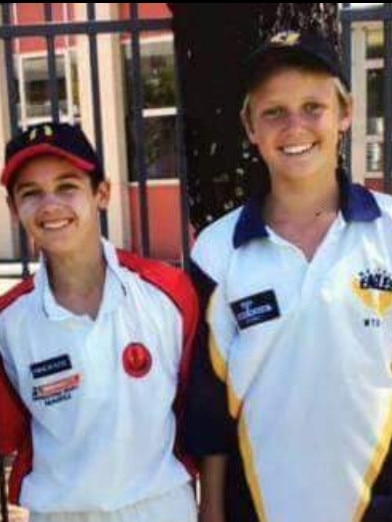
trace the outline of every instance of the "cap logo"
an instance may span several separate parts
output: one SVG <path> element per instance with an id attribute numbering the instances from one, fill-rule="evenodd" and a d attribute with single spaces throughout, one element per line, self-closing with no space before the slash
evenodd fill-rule
<path id="1" fill-rule="evenodd" d="M 285 46 L 293 46 L 297 44 L 300 38 L 300 34 L 296 32 L 288 31 L 284 31 L 286 32 L 281 32 L 277 34 L 270 39 L 270 43 Z"/>
<path id="2" fill-rule="evenodd" d="M 37 139 L 38 135 L 39 132 L 44 134 L 46 137 L 50 137 L 54 135 L 53 130 L 49 125 L 45 125 L 40 129 L 36 128 L 32 129 L 32 130 L 29 135 L 29 141 L 33 141 Z"/>

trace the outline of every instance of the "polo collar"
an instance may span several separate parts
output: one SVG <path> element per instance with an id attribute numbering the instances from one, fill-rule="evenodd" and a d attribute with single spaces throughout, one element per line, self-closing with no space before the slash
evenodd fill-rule
<path id="1" fill-rule="evenodd" d="M 125 276 L 118 261 L 116 250 L 112 244 L 103 238 L 101 239 L 103 254 L 107 263 L 103 294 L 100 312 L 98 313 L 110 311 L 117 306 L 118 299 L 112 298 L 116 296 L 121 297 L 127 294 L 127 288 Z M 40 267 L 36 275 L 36 285 L 37 289 L 40 293 L 43 310 L 47 317 L 53 320 L 58 320 L 75 319 L 75 317 L 84 318 L 84 316 L 77 316 L 57 303 L 50 287 L 47 266 L 45 257 L 41 254 L 40 263 Z"/>
<path id="2" fill-rule="evenodd" d="M 339 205 L 344 219 L 347 223 L 352 222 L 370 222 L 381 216 L 381 210 L 373 194 L 364 186 L 350 182 L 346 175 L 342 173 L 338 173 L 338 179 L 340 194 L 340 200 Z M 239 248 L 254 239 L 262 239 L 269 236 L 267 228 L 262 215 L 262 203 L 259 198 L 251 197 L 244 205 L 237 220 L 234 230 L 233 239 L 233 245 L 235 249 Z M 266 194 L 261 197 L 264 198 Z"/>

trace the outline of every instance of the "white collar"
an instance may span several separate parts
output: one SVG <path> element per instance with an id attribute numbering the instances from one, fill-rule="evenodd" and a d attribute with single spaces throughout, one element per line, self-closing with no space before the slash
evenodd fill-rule
<path id="1" fill-rule="evenodd" d="M 98 316 L 111 312 L 118 306 L 119 302 L 127 293 L 127 287 L 124 273 L 119 263 L 115 247 L 110 242 L 101 237 L 103 252 L 107 265 L 106 269 L 103 295 Z M 91 321 L 90 317 L 86 315 L 77 315 L 58 304 L 50 287 L 47 266 L 44 255 L 40 255 L 40 265 L 35 278 L 36 286 L 42 305 L 44 313 L 52 320 L 78 319 Z"/>

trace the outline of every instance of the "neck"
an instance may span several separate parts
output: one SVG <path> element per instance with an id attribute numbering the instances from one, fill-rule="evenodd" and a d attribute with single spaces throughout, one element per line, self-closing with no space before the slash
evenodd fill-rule
<path id="1" fill-rule="evenodd" d="M 82 255 L 70 257 L 63 259 L 56 259 L 52 257 L 46 259 L 47 263 L 49 282 L 54 296 L 57 302 L 69 310 L 77 314 L 88 314 L 94 319 L 98 312 L 102 299 L 106 270 L 106 262 L 102 253 L 101 244 L 94 254 L 90 252 L 89 256 Z"/>
<path id="2" fill-rule="evenodd" d="M 339 206 L 339 188 L 336 179 L 326 178 L 320 184 L 320 178 L 303 180 L 299 183 L 294 183 L 281 181 L 277 183 L 272 180 L 271 187 L 271 191 L 267 198 L 265 206 L 265 213 L 267 220 L 284 219 L 301 220 L 311 219 L 324 214 L 336 214 Z"/>

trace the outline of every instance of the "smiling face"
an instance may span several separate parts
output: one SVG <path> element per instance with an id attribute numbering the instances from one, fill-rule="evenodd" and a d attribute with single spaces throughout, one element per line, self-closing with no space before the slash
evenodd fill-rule
<path id="1" fill-rule="evenodd" d="M 272 183 L 282 180 L 293 182 L 302 180 L 311 176 L 328 176 L 335 177 L 339 136 L 349 128 L 351 121 L 351 103 L 343 104 L 339 98 L 335 79 L 326 73 L 306 71 L 291 68 L 287 68 L 276 72 L 250 93 L 248 113 L 243 119 L 249 139 L 258 149 L 269 168 Z"/>
<path id="2" fill-rule="evenodd" d="M 34 240 L 38 248 L 42 249 L 47 255 L 60 255 L 84 252 L 89 253 L 89 247 L 95 247 L 100 237 L 98 210 L 106 208 L 109 200 L 109 186 L 107 182 L 101 182 L 97 189 L 93 190 L 89 176 L 68 161 L 55 156 L 39 156 L 27 162 L 19 172 L 9 202 L 10 208 L 27 232 Z"/>

